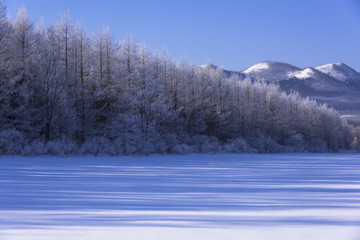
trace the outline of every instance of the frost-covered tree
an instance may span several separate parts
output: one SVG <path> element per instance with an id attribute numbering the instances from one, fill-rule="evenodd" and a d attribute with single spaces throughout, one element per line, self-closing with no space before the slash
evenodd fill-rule
<path id="1" fill-rule="evenodd" d="M 136 71 L 136 66 L 138 63 L 138 45 L 134 37 L 130 35 L 128 35 L 120 44 L 120 64 L 122 73 L 121 77 L 126 85 L 126 88 L 129 88 L 134 84 Z"/>
<path id="2" fill-rule="evenodd" d="M 33 116 L 33 120 L 36 120 L 36 124 L 38 127 L 39 135 L 44 136 L 45 141 L 49 141 L 64 134 L 64 125 L 70 123 L 68 122 L 64 123 L 65 119 L 72 115 L 67 110 L 69 109 L 67 105 L 68 104 L 67 85 L 64 85 L 65 74 L 62 70 L 61 48 L 58 43 L 56 33 L 53 28 L 49 28 L 41 44 L 41 59 L 38 63 L 38 74 L 34 84 L 34 91 L 32 99 L 32 108 L 34 109 Z"/>
<path id="3" fill-rule="evenodd" d="M 10 91 L 9 97 L 10 111 L 8 112 L 6 117 L 8 122 L 10 121 L 13 127 L 28 133 L 32 130 L 29 127 L 29 122 L 31 118 L 31 113 L 29 110 L 29 105 L 33 90 L 34 80 L 36 77 L 37 65 L 39 58 L 39 56 L 36 51 L 34 28 L 33 23 L 30 19 L 25 8 L 21 8 L 18 13 L 16 18 L 12 23 L 12 29 L 10 37 L 10 44 L 11 58 L 9 68 L 10 72 L 8 76 L 9 91 Z"/>
<path id="4" fill-rule="evenodd" d="M 103 134 L 108 132 L 115 117 L 117 116 L 114 113 L 119 106 L 118 106 L 116 97 L 121 98 L 121 95 L 116 96 L 115 79 L 116 73 L 116 64 L 118 60 L 117 53 L 117 47 L 110 33 L 109 28 L 105 28 L 96 36 L 93 42 L 94 62 L 94 66 L 93 77 L 95 81 L 94 100 L 90 110 L 94 113 L 94 128 L 97 129 L 97 134 Z"/>
<path id="5" fill-rule="evenodd" d="M 94 93 L 94 89 L 91 87 L 96 85 L 91 77 L 91 73 L 93 66 L 92 56 L 91 49 L 91 42 L 89 38 L 84 31 L 83 27 L 81 25 L 77 25 L 74 30 L 74 43 L 77 53 L 75 56 L 74 62 L 76 66 L 75 71 L 76 84 L 74 88 L 75 95 L 74 102 L 75 107 L 78 121 L 78 129 L 75 130 L 75 134 L 80 142 L 84 142 L 86 137 L 92 134 L 90 130 L 94 115 L 95 114 L 90 111 L 90 107 L 93 101 L 91 94 Z"/>
<path id="6" fill-rule="evenodd" d="M 64 75 L 66 82 L 70 81 L 71 75 L 71 62 L 70 58 L 71 54 L 71 42 L 73 26 L 70 21 L 70 17 L 69 12 L 65 12 L 59 19 L 57 23 L 57 32 L 59 40 L 61 53 L 62 64 Z"/>
<path id="7" fill-rule="evenodd" d="M 9 35 L 11 30 L 11 26 L 6 16 L 6 7 L 2 5 L 2 1 L 0 0 L 0 83 L 1 87 L 0 90 L 0 121 L 1 129 L 7 129 L 8 125 L 5 120 L 5 116 L 9 110 L 10 91 L 10 87 L 8 79 L 10 72 L 10 68 L 11 52 L 9 46 L 10 42 Z"/>
<path id="8" fill-rule="evenodd" d="M 0 47 L 1 71 L 2 71 L 7 67 L 4 65 L 4 61 L 7 61 L 6 56 L 8 53 L 8 39 L 10 31 L 10 24 L 6 16 L 6 7 L 2 5 L 2 1 L 0 0 Z"/>

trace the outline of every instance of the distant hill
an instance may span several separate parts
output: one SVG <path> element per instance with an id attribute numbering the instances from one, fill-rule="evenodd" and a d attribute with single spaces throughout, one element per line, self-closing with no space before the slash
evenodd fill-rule
<path id="1" fill-rule="evenodd" d="M 238 75 L 242 79 L 249 78 L 254 81 L 276 82 L 285 91 L 298 91 L 301 96 L 313 98 L 320 103 L 325 103 L 338 110 L 343 114 L 360 114 L 360 73 L 343 63 L 337 63 L 329 64 L 317 67 L 313 67 L 301 68 L 285 63 L 271 61 L 267 61 L 255 65 L 242 71 L 234 71 L 224 70 L 224 74 L 227 78 L 233 74 Z M 201 67 L 218 68 L 216 65 L 208 64 Z"/>

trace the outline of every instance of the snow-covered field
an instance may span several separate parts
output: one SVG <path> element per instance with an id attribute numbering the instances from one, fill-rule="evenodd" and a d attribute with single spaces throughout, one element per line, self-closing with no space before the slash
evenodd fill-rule
<path id="1" fill-rule="evenodd" d="M 74 240 L 122 239 L 127 240 L 139 239 L 156 240 L 273 240 L 360 240 L 360 154 L 284 154 L 270 155 L 242 154 L 240 155 L 198 155 L 176 156 L 126 157 L 76 157 L 66 158 L 44 157 L 0 157 L 0 240 L 11 240 L 67 239 Z"/>

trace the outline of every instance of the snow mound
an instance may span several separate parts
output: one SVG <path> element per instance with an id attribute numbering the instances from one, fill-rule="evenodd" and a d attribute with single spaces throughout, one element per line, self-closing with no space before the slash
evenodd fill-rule
<path id="1" fill-rule="evenodd" d="M 262 62 L 264 63 L 260 63 L 253 66 L 243 71 L 244 73 L 249 74 L 255 72 L 259 72 L 263 70 L 269 69 L 269 64 L 266 62 Z"/>
<path id="2" fill-rule="evenodd" d="M 207 63 L 208 64 L 201 65 L 198 67 L 205 69 L 214 69 L 214 70 L 218 68 L 219 67 L 213 64 Z"/>
<path id="3" fill-rule="evenodd" d="M 305 68 L 290 75 L 290 77 L 294 77 L 300 79 L 304 79 L 311 78 L 315 76 L 315 73 L 313 69 L 309 68 Z"/>

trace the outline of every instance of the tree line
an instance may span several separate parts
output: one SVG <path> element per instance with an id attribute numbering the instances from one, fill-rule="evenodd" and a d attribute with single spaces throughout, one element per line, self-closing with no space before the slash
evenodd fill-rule
<path id="1" fill-rule="evenodd" d="M 307 98 L 301 98 L 297 92 L 286 94 L 277 85 L 240 79 L 235 75 L 226 78 L 221 68 L 205 68 L 169 57 L 166 51 L 158 52 L 150 51 L 146 45 L 140 44 L 130 35 L 120 41 L 115 41 L 108 27 L 92 37 L 88 36 L 81 25 L 72 23 L 68 13 L 63 14 L 56 22 L 47 27 L 35 26 L 24 8 L 20 9 L 15 20 L 9 20 L 6 15 L 6 8 L 0 4 L 0 154 L 95 154 L 119 155 L 167 153 L 216 152 L 331 152 L 350 148 L 354 138 L 351 128 L 340 117 L 337 111 Z"/>

